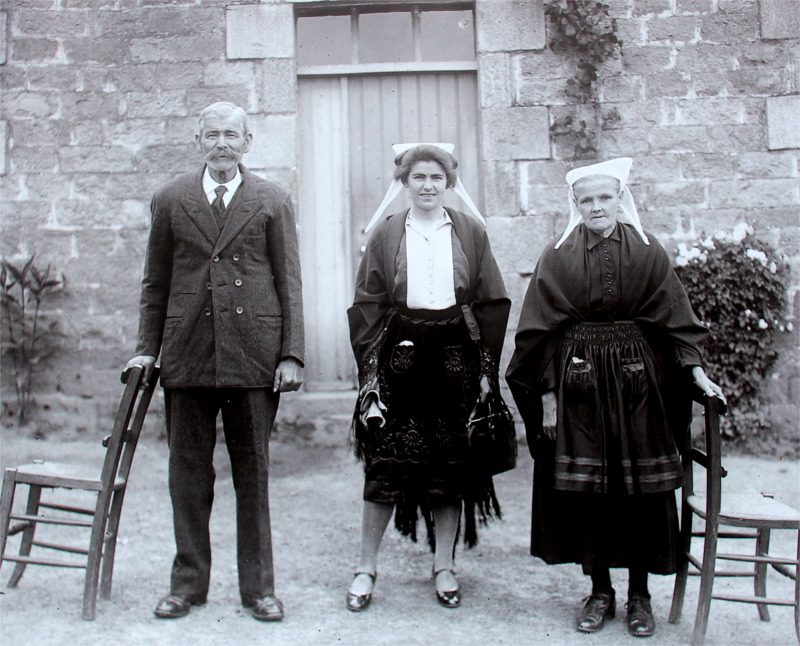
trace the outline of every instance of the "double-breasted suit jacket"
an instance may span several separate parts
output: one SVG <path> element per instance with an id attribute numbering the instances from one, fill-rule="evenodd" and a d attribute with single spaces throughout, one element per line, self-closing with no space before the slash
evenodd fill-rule
<path id="1" fill-rule="evenodd" d="M 172 181 L 156 193 L 151 204 L 152 219 L 140 303 L 140 322 L 137 354 L 158 356 L 161 350 L 161 383 L 166 388 L 207 387 L 267 388 L 272 386 L 276 367 L 280 360 L 291 356 L 303 363 L 303 319 L 300 268 L 294 211 L 290 196 L 276 185 L 240 167 L 243 182 L 229 204 L 220 230 L 202 186 L 203 169 Z"/>

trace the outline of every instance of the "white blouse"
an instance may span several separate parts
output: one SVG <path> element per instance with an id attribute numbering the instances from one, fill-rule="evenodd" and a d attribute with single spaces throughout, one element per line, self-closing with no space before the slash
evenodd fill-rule
<path id="1" fill-rule="evenodd" d="M 453 265 L 453 224 L 449 215 L 443 210 L 441 219 L 432 225 L 428 223 L 415 220 L 409 211 L 405 221 L 407 268 L 407 285 L 406 306 L 412 309 L 441 310 L 454 306 L 456 302 Z"/>

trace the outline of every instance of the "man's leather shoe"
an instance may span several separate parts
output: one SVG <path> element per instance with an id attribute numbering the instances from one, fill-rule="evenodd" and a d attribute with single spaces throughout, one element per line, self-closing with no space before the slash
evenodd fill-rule
<path id="1" fill-rule="evenodd" d="M 252 616 L 256 619 L 262 621 L 281 621 L 284 617 L 284 611 L 282 602 L 275 596 L 269 595 L 264 597 L 253 599 L 243 604 L 248 607 Z"/>
<path id="2" fill-rule="evenodd" d="M 160 599 L 154 611 L 155 616 L 159 618 L 180 618 L 188 615 L 191 609 L 191 605 L 202 605 L 206 600 L 194 599 L 178 595 L 170 594 Z"/>
<path id="3" fill-rule="evenodd" d="M 637 637 L 648 637 L 653 635 L 655 630 L 655 620 L 653 616 L 649 597 L 636 595 L 629 598 L 626 604 L 628 630 L 631 635 Z"/>
<path id="4" fill-rule="evenodd" d="M 348 591 L 346 599 L 346 605 L 347 609 L 353 612 L 360 612 L 366 610 L 370 605 L 372 594 L 372 589 L 370 592 L 363 594 L 355 594 L 349 591 Z M 377 577 L 377 573 L 363 572 L 356 572 L 354 575 L 354 579 L 360 575 L 364 575 L 370 578 L 373 589 Z"/>
<path id="5" fill-rule="evenodd" d="M 586 599 L 586 603 L 576 619 L 575 627 L 579 632 L 593 633 L 601 630 L 607 617 L 612 618 L 615 616 L 615 598 L 613 593 L 608 593 L 601 592 L 594 593 Z"/>

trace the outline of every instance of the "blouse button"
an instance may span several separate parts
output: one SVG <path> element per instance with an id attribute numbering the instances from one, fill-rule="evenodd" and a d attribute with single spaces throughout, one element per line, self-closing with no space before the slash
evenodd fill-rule
<path id="1" fill-rule="evenodd" d="M 235 286 L 240 287 L 242 286 L 242 280 L 237 278 L 234 281 Z"/>
<path id="2" fill-rule="evenodd" d="M 209 281 L 205 286 L 208 291 L 212 290 L 212 285 Z"/>
<path id="3" fill-rule="evenodd" d="M 210 317 L 211 315 L 211 310 L 207 308 L 207 309 L 204 310 L 204 314 L 206 317 Z"/>
<path id="4" fill-rule="evenodd" d="M 238 253 L 234 253 L 232 257 L 235 262 L 237 262 L 240 260 L 240 256 Z"/>
<path id="5" fill-rule="evenodd" d="M 236 314 L 237 314 L 241 315 L 243 312 L 244 311 L 242 307 L 240 306 L 236 308 Z"/>
<path id="6" fill-rule="evenodd" d="M 219 262 L 220 259 L 218 255 L 215 255 L 212 259 L 212 261 L 216 263 Z"/>

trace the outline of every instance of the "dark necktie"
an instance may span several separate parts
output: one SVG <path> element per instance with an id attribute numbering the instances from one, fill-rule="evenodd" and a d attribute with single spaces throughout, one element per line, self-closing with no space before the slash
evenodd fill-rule
<path id="1" fill-rule="evenodd" d="M 225 205 L 223 200 L 223 196 L 227 189 L 224 185 L 218 185 L 214 190 L 217 197 L 214 200 L 211 205 L 213 213 L 218 223 L 221 223 L 225 210 Z"/>

